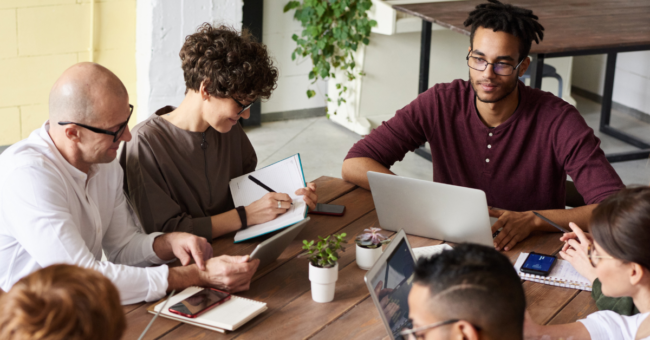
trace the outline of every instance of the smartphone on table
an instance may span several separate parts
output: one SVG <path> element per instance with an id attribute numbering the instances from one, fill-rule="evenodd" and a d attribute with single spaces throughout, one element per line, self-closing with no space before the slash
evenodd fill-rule
<path id="1" fill-rule="evenodd" d="M 204 289 L 194 294 L 182 301 L 170 307 L 169 311 L 176 314 L 190 318 L 195 318 L 201 314 L 229 300 L 231 297 L 230 293 L 216 289 L 210 288 L 204 288 Z"/>
<path id="2" fill-rule="evenodd" d="M 322 215 L 341 216 L 344 214 L 345 210 L 345 206 L 341 205 L 336 205 L 317 203 L 316 208 L 315 210 L 311 210 L 310 209 L 309 214 L 318 214 Z"/>
<path id="3" fill-rule="evenodd" d="M 526 259 L 521 267 L 520 271 L 525 273 L 543 276 L 548 276 L 551 270 L 555 264 L 557 260 L 556 256 L 542 254 L 531 252 Z"/>

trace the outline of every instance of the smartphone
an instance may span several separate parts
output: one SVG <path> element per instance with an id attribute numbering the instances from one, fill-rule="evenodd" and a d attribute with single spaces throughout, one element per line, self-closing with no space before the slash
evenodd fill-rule
<path id="1" fill-rule="evenodd" d="M 319 214 L 324 215 L 341 216 L 343 215 L 345 210 L 345 206 L 341 205 L 336 205 L 317 203 L 316 208 L 315 210 L 311 210 L 310 209 L 309 214 Z"/>
<path id="2" fill-rule="evenodd" d="M 548 276 L 551 270 L 556 262 L 557 258 L 551 255 L 547 255 L 531 252 L 526 259 L 520 270 L 522 272 L 537 275 L 544 276 Z"/>
<path id="3" fill-rule="evenodd" d="M 212 288 L 204 288 L 203 290 L 196 293 L 169 308 L 170 312 L 190 318 L 195 318 L 201 314 L 229 300 L 231 296 L 230 293 Z"/>

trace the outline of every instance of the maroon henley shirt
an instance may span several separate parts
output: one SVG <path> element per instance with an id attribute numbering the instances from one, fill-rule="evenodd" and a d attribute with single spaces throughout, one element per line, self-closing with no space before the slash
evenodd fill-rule
<path id="1" fill-rule="evenodd" d="M 487 194 L 488 205 L 514 211 L 521 211 L 565 208 L 565 190 L 567 174 L 574 180 L 576 187 L 587 204 L 598 203 L 624 186 L 621 180 L 608 161 L 600 147 L 600 141 L 588 126 L 575 107 L 550 93 L 531 88 L 519 81 L 520 103 L 515 112 L 507 121 L 495 128 L 489 128 L 480 119 L 475 106 L 475 94 L 470 82 L 458 79 L 450 83 L 438 84 L 421 94 L 412 102 L 400 110 L 395 115 L 353 146 L 345 158 L 369 157 L 389 168 L 397 161 L 401 161 L 407 152 L 414 150 L 426 142 L 430 142 L 435 182 L 455 185 L 483 190 Z"/>

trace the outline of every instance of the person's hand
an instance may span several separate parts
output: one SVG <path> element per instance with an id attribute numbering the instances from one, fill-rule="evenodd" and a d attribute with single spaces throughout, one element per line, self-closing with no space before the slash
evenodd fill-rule
<path id="1" fill-rule="evenodd" d="M 254 225 L 266 222 L 274 219 L 278 216 L 286 212 L 291 206 L 292 199 L 289 195 L 282 193 L 268 193 L 260 199 L 245 207 L 247 219 L 249 225 Z"/>
<path id="2" fill-rule="evenodd" d="M 179 259 L 183 266 L 188 265 L 193 258 L 200 270 L 205 270 L 205 261 L 213 257 L 213 250 L 211 245 L 205 238 L 196 236 L 185 232 L 174 232 L 167 233 L 158 237 L 154 240 L 154 251 L 162 260 L 169 260 L 173 258 L 172 255 Z"/>
<path id="3" fill-rule="evenodd" d="M 298 189 L 295 193 L 297 195 L 303 195 L 303 199 L 310 209 L 316 209 L 316 203 L 318 199 L 316 192 L 316 184 L 312 182 L 308 183 L 307 182 L 307 187 Z"/>
<path id="4" fill-rule="evenodd" d="M 566 242 L 559 254 L 563 259 L 568 261 L 579 273 L 593 283 L 593 282 L 597 277 L 596 270 L 592 265 L 588 255 L 588 250 L 591 245 L 593 248 L 593 240 L 591 235 L 586 234 L 574 223 L 570 223 L 569 225 L 573 232 L 564 234 L 559 240 Z"/>
<path id="5" fill-rule="evenodd" d="M 208 260 L 206 264 L 206 271 L 201 272 L 203 283 L 207 285 L 233 293 L 249 289 L 252 278 L 259 265 L 259 259 L 250 260 L 249 256 L 234 256 L 222 255 Z"/>
<path id="6" fill-rule="evenodd" d="M 489 215 L 492 217 L 497 217 L 498 219 L 492 226 L 492 233 L 494 234 L 497 230 L 502 229 L 498 236 L 493 240 L 496 251 L 502 249 L 506 251 L 510 250 L 519 242 L 528 237 L 535 227 L 534 224 L 534 215 L 531 211 L 523 212 L 516 212 L 504 210 L 500 210 L 489 208 Z"/>

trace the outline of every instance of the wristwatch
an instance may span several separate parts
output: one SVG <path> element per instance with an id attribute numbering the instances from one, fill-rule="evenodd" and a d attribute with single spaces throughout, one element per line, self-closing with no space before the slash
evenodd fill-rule
<path id="1" fill-rule="evenodd" d="M 245 208 L 244 206 L 235 207 L 241 221 L 242 226 L 241 228 L 242 230 L 247 228 L 248 227 L 246 213 Z"/>

